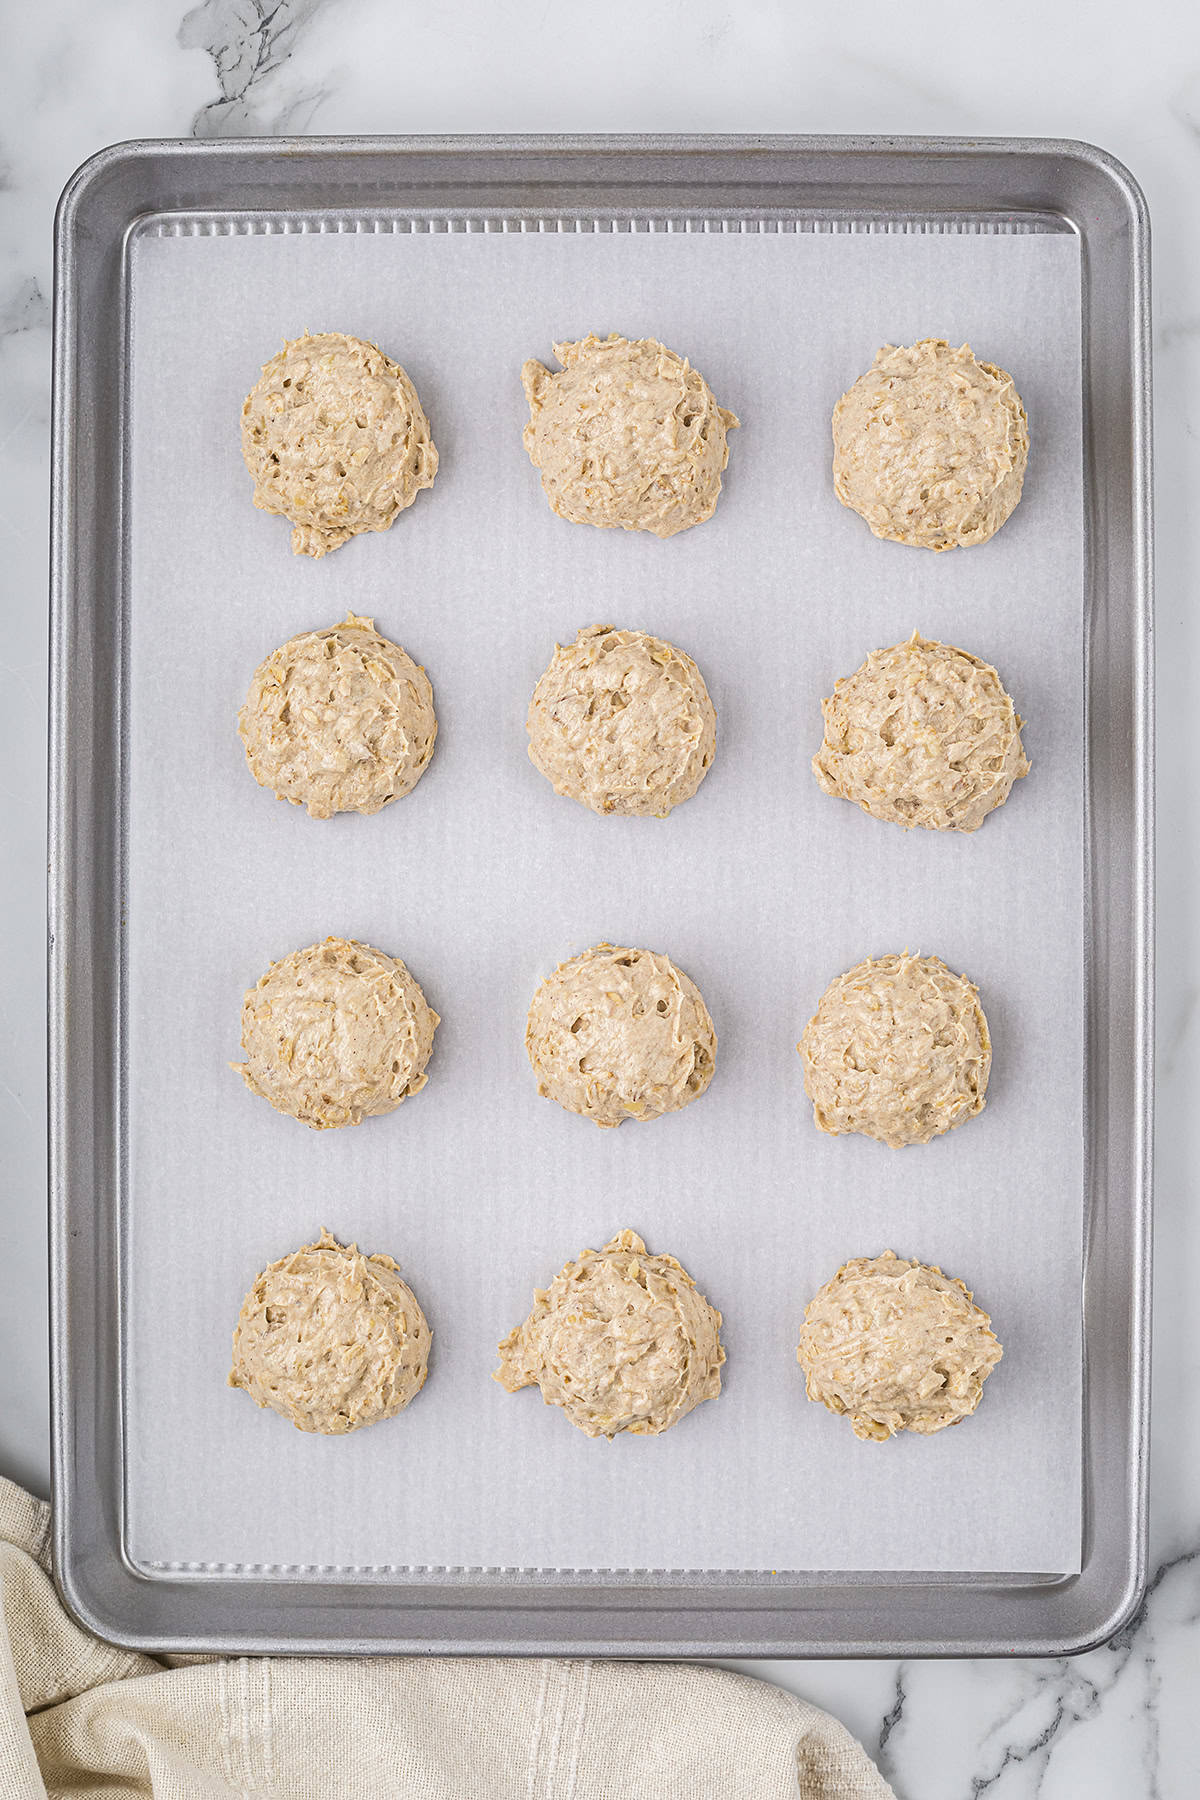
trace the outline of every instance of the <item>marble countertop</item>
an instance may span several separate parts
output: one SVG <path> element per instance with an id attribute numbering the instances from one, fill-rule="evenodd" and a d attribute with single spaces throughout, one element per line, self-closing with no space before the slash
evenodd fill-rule
<path id="1" fill-rule="evenodd" d="M 1151 1583 L 1143 1613 L 1107 1647 L 1077 1660 L 744 1664 L 836 1712 L 869 1747 L 903 1800 L 1136 1800 L 1174 1800 L 1200 1792 L 1193 1712 L 1200 1679 L 1200 1341 L 1192 1322 L 1191 1271 L 1200 1265 L 1200 1212 L 1194 1201 L 1200 1118 L 1192 1087 L 1200 1078 L 1200 952 L 1192 892 L 1200 841 L 1200 752 L 1191 682 L 1200 678 L 1200 505 L 1200 248 L 1200 32 L 1191 0 L 1095 1 L 1085 12 L 1063 0 L 1015 0 L 999 14 L 950 0 L 865 0 L 849 11 L 780 0 L 613 0 L 601 11 L 523 0 L 207 0 L 183 14 L 161 0 L 51 0 L 9 11 L 0 91 L 0 466 L 4 706 L 0 710 L 6 851 L 0 866 L 0 921 L 8 951 L 0 994 L 0 1471 L 47 1492 L 44 1138 L 45 615 L 53 208 L 64 181 L 97 146 L 128 137 L 308 133 L 615 131 L 854 132 L 1077 137 L 1102 145 L 1128 164 L 1147 192 L 1154 227 L 1159 703 L 1159 1070 Z"/>

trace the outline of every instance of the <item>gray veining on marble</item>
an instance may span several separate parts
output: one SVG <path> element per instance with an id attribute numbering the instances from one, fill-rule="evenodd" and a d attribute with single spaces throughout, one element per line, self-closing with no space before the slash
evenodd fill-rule
<path id="1" fill-rule="evenodd" d="M 1193 0 L 1098 0 L 1085 12 L 1060 0 L 1014 0 L 999 14 L 948 0 L 863 0 L 854 10 L 795 6 L 791 0 L 609 0 L 602 11 L 534 0 L 205 0 L 188 11 L 157 0 L 57 0 L 8 10 L 0 78 L 0 546 L 3 550 L 0 747 L 4 855 L 0 860 L 0 921 L 6 953 L 0 991 L 0 1468 L 44 1492 L 46 1477 L 43 1027 L 44 711 L 52 207 L 70 171 L 100 144 L 136 136 L 300 132 L 640 130 L 954 132 L 1078 136 L 1105 145 L 1129 164 L 1147 191 L 1154 223 L 1156 288 L 1161 1010 L 1151 1589 L 1142 1615 L 1109 1646 L 1074 1661 L 746 1664 L 838 1713 L 875 1754 L 904 1800 L 1193 1800 L 1200 1792 L 1200 1334 L 1195 1325 L 1200 1219 L 1195 1171 L 1200 1164 L 1200 908 L 1196 900 L 1200 817 L 1200 211 L 1200 39 Z"/>
<path id="2" fill-rule="evenodd" d="M 317 11 L 322 0 L 276 0 L 275 5 L 264 5 L 261 0 L 204 0 L 183 18 L 178 38 L 182 48 L 203 48 L 213 59 L 221 96 L 199 109 L 191 125 L 195 137 L 305 134 L 325 93 L 320 84 L 289 81 L 287 66 L 306 26 Z"/>

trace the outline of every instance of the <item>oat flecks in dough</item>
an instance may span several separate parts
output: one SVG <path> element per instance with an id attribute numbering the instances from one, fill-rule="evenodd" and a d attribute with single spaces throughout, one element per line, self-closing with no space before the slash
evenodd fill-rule
<path id="1" fill-rule="evenodd" d="M 259 1407 L 269 1407 L 302 1431 L 339 1435 L 393 1416 L 406 1408 L 425 1383 L 432 1335 L 421 1307 L 388 1255 L 363 1256 L 354 1244 L 343 1246 L 324 1229 L 317 1241 L 272 1264 L 258 1276 L 243 1305 L 234 1334 L 230 1386 L 244 1389 Z"/>
<path id="2" fill-rule="evenodd" d="M 360 1124 L 365 1117 L 388 1113 L 424 1087 L 438 1018 L 402 961 L 358 942 L 331 937 L 275 962 L 243 999 L 242 1044 L 247 1061 L 232 1066 L 252 1092 L 316 1130 Z"/>
<path id="3" fill-rule="evenodd" d="M 319 557 L 363 531 L 383 531 L 434 479 L 439 464 L 428 421 L 409 375 L 374 344 L 336 332 L 291 340 L 266 366 L 242 407 L 242 453 L 254 483 L 254 505 L 291 520 L 293 552 Z"/>
<path id="4" fill-rule="evenodd" d="M 493 1376 L 510 1394 L 536 1383 L 546 1403 L 561 1407 L 572 1423 L 591 1437 L 613 1437 L 620 1432 L 657 1436 L 704 1400 L 719 1395 L 724 1352 L 719 1339 L 721 1316 L 697 1290 L 691 1277 L 671 1255 L 649 1255 L 641 1238 L 628 1229 L 617 1234 L 600 1253 L 587 1249 L 560 1271 L 547 1290 L 535 1290 L 533 1311 L 500 1344 L 500 1366 Z"/>
<path id="5" fill-rule="evenodd" d="M 817 1127 L 833 1135 L 859 1132 L 893 1148 L 926 1143 L 983 1111 L 991 1061 L 990 1037 L 976 987 L 964 976 L 952 973 L 939 958 L 904 954 L 867 959 L 830 983 L 798 1046 Z"/>
<path id="6" fill-rule="evenodd" d="M 944 339 L 925 339 L 909 347 L 886 346 L 877 352 L 874 364 L 840 399 L 833 414 L 834 484 L 838 499 L 863 517 L 876 537 L 939 551 L 983 544 L 1006 522 L 1020 498 L 1029 449 L 1027 417 L 1010 375 L 991 364 L 977 361 L 968 345 L 953 350 Z"/>
<path id="7" fill-rule="evenodd" d="M 529 757 L 558 793 L 602 814 L 663 817 L 695 793 L 713 761 L 716 743 L 716 714 L 701 673 L 690 656 L 669 643 L 645 633 L 598 625 L 580 631 L 574 644 L 558 648 L 536 687 L 528 711 Z"/>
<path id="8" fill-rule="evenodd" d="M 522 438 L 553 511 L 566 520 L 607 528 L 646 531 L 664 539 L 709 519 L 715 510 L 728 457 L 727 432 L 739 424 L 734 414 L 719 406 L 703 377 L 682 357 L 652 339 L 628 340 L 616 334 L 554 345 L 562 371 L 553 373 L 535 359 L 524 363 L 522 379 L 531 414 Z"/>
<path id="9" fill-rule="evenodd" d="M 601 943 L 562 964 L 541 983 L 533 999 L 527 1020 L 526 1047 L 540 1094 L 603 1127 L 617 1127 L 626 1119 L 648 1121 L 685 1107 L 706 1091 L 715 1070 L 717 1037 L 699 989 L 665 954 Z"/>
<path id="10" fill-rule="evenodd" d="M 961 1281 L 947 1278 L 938 1267 L 901 1259 L 889 1250 L 877 1257 L 850 1260 L 817 1294 L 807 1308 L 796 1357 L 805 1372 L 807 1395 L 837 1415 L 848 1415 L 858 1438 L 883 1442 L 905 1429 L 928 1435 L 973 1414 L 981 1398 L 983 1382 L 1001 1359 L 1002 1348 L 990 1328 L 990 1321 Z"/>
<path id="11" fill-rule="evenodd" d="M 377 632 L 371 619 L 350 615 L 340 625 L 295 636 L 270 655 L 256 670 L 237 724 L 250 770 L 258 784 L 322 820 L 348 810 L 369 815 L 412 791 L 431 760 L 437 731 L 432 688 L 426 673 L 405 651 Z"/>
<path id="12" fill-rule="evenodd" d="M 922 638 L 915 632 L 908 642 L 873 651 L 854 674 L 837 680 L 833 695 L 823 701 L 824 741 L 811 766 L 825 793 L 850 800 L 875 818 L 907 827 L 975 832 L 990 811 L 1004 804 L 1015 781 L 1030 770 L 1020 739 L 1022 722 L 994 667 L 955 647 Z"/>

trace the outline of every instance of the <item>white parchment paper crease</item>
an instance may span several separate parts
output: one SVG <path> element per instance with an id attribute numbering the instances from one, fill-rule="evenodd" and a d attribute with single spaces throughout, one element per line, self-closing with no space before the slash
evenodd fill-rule
<path id="1" fill-rule="evenodd" d="M 1068 1571 L 1079 1568 L 1083 1022 L 1083 558 L 1078 246 L 1071 235 L 358 233 L 157 236 L 133 241 L 128 900 L 130 1154 L 126 1256 L 129 1551 L 144 1564 L 650 1569 Z M 670 541 L 574 526 L 552 517 L 522 446 L 521 362 L 587 330 L 657 336 L 691 358 L 741 421 L 714 521 Z M 1029 411 L 1032 449 L 1025 499 L 989 546 L 940 556 L 877 541 L 831 492 L 829 412 L 880 344 L 942 334 L 1011 370 Z M 496 1344 L 565 1259 L 628 1225 L 680 1258 L 725 1317 L 725 1391 L 661 1439 L 586 1440 L 532 1390 L 511 1398 L 490 1380 Z M 239 449 L 239 408 L 263 361 L 306 328 L 376 339 L 415 379 L 442 459 L 436 484 L 386 534 L 363 537 L 319 563 L 291 556 L 287 523 L 255 512 Z M 1032 774 L 975 837 L 903 832 L 821 795 L 808 769 L 833 679 L 916 628 L 994 661 L 1024 716 Z M 433 1324 L 428 1387 L 400 1419 L 336 1440 L 302 1435 L 225 1386 L 233 1324 L 254 1273 L 322 1227 L 397 1258 Z M 257 662 L 292 633 L 334 623 L 350 610 L 370 616 L 430 671 L 441 729 L 432 767 L 413 795 L 373 817 L 316 822 L 257 788 L 244 766 L 235 716 Z M 815 1131 L 794 1046 L 828 979 L 864 956 L 906 948 L 937 954 L 979 983 L 996 1050 L 986 1113 L 946 1139 L 902 1152 Z M 249 1095 L 235 1076 L 241 996 L 273 959 L 334 932 L 403 956 L 442 1016 L 426 1090 L 385 1120 L 316 1135 Z M 648 629 L 684 646 L 703 669 L 719 713 L 718 759 L 701 792 L 666 821 L 603 820 L 556 796 L 525 758 L 524 710 L 554 643 L 597 621 Z M 866 1445 L 806 1396 L 793 1352 L 805 1303 L 846 1258 L 890 1248 L 938 1264 L 977 1291 L 1006 1349 L 976 1417 L 935 1437 Z M 604 1133 L 537 1097 L 522 1042 L 534 986 L 559 960 L 601 939 L 665 950 L 700 984 L 720 1036 L 711 1091 L 678 1117 Z"/>

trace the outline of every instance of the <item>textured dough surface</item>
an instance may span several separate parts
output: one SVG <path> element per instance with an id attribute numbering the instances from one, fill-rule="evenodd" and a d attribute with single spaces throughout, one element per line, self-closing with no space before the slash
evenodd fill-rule
<path id="1" fill-rule="evenodd" d="M 531 414 L 522 438 L 553 511 L 564 519 L 600 527 L 647 531 L 664 539 L 707 520 L 715 510 L 728 457 L 727 432 L 739 424 L 734 414 L 720 407 L 703 377 L 683 358 L 653 339 L 629 340 L 613 334 L 553 346 L 562 371 L 552 372 L 535 359 L 524 363 L 522 379 Z"/>
<path id="2" fill-rule="evenodd" d="M 268 513 L 285 515 L 292 523 L 292 551 L 319 557 L 363 531 L 383 531 L 434 480 L 439 462 L 427 419 L 408 373 L 373 344 L 335 332 L 291 340 L 267 365 L 242 406 L 242 454 L 254 482 L 254 505 Z"/>
<path id="3" fill-rule="evenodd" d="M 363 1256 L 354 1244 L 343 1246 L 324 1229 L 317 1241 L 266 1267 L 247 1294 L 234 1334 L 230 1386 L 246 1390 L 259 1407 L 269 1407 L 303 1431 L 337 1436 L 395 1415 L 409 1404 L 425 1383 L 432 1335 L 420 1306 L 389 1255 Z"/>
<path id="4" fill-rule="evenodd" d="M 697 1290 L 693 1280 L 672 1255 L 648 1255 L 643 1240 L 629 1229 L 619 1233 L 598 1253 L 588 1248 L 564 1266 L 547 1290 L 535 1290 L 533 1309 L 523 1324 L 513 1329 L 499 1346 L 501 1362 L 493 1377 L 511 1393 L 536 1383 L 546 1403 L 561 1407 L 573 1424 L 591 1437 L 613 1437 L 620 1432 L 655 1435 L 669 1428 L 703 1400 L 719 1395 L 724 1352 L 719 1339 L 721 1316 Z"/>
<path id="5" fill-rule="evenodd" d="M 822 701 L 824 741 L 811 766 L 825 793 L 850 800 L 875 818 L 909 827 L 975 832 L 989 812 L 1005 803 L 1014 782 L 1029 772 L 1020 737 L 1022 723 L 995 669 L 983 660 L 954 647 L 913 635 L 908 642 L 873 651 L 853 675 L 837 680 L 833 695 Z"/>
<path id="6" fill-rule="evenodd" d="M 320 819 L 348 810 L 369 815 L 413 789 L 432 758 L 437 729 L 432 687 L 424 670 L 401 648 L 375 631 L 373 620 L 350 615 L 338 626 L 297 635 L 272 653 L 256 670 L 237 725 L 250 770 L 258 784 Z"/>
<path id="7" fill-rule="evenodd" d="M 838 499 L 863 517 L 876 537 L 935 550 L 984 544 L 1004 524 L 1020 499 L 1029 448 L 1027 417 L 1010 375 L 990 363 L 977 362 L 968 344 L 952 349 L 944 339 L 925 339 L 909 347 L 883 346 L 872 365 L 840 399 L 833 414 L 834 484 Z"/>
<path id="8" fill-rule="evenodd" d="M 365 1117 L 388 1113 L 423 1088 L 438 1018 L 402 961 L 358 942 L 331 937 L 275 962 L 243 999 L 242 1045 L 247 1061 L 232 1066 L 252 1092 L 316 1130 L 360 1124 Z"/>
<path id="9" fill-rule="evenodd" d="M 715 757 L 716 713 L 699 669 L 687 653 L 650 634 L 598 625 L 582 629 L 573 645 L 559 646 L 535 689 L 528 712 L 529 757 L 560 795 L 575 799 L 597 813 L 662 817 L 695 793 Z"/>
<path id="10" fill-rule="evenodd" d="M 1003 1355 L 988 1318 L 961 1281 L 949 1279 L 937 1267 L 901 1259 L 888 1250 L 878 1257 L 850 1260 L 817 1294 L 807 1308 L 796 1357 L 805 1372 L 808 1397 L 836 1414 L 849 1416 L 856 1436 L 883 1442 L 904 1429 L 929 1435 L 975 1412 L 984 1381 Z"/>
<path id="11" fill-rule="evenodd" d="M 697 986 L 663 954 L 602 943 L 563 963 L 539 985 L 527 1017 L 526 1046 L 540 1094 L 604 1127 L 618 1127 L 626 1118 L 648 1121 L 688 1105 L 706 1090 L 714 1074 L 717 1040 L 711 1019 Z"/>
<path id="12" fill-rule="evenodd" d="M 830 1134 L 861 1133 L 894 1148 L 926 1143 L 978 1114 L 983 1109 L 992 1054 L 988 1030 L 976 987 L 964 976 L 953 974 L 939 958 L 904 954 L 863 961 L 830 983 L 798 1046 L 817 1127 Z"/>

